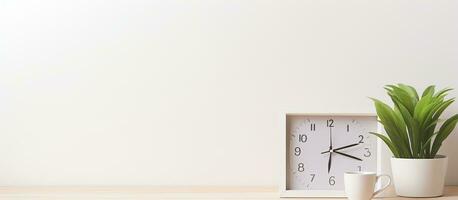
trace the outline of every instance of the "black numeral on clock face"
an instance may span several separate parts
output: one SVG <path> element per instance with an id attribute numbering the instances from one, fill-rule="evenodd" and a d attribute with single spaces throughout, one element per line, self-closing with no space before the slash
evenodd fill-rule
<path id="1" fill-rule="evenodd" d="M 303 163 L 299 163 L 298 166 L 298 170 L 299 172 L 303 172 L 305 169 L 304 168 L 304 164 Z"/>
<path id="2" fill-rule="evenodd" d="M 371 152 L 370 152 L 369 148 L 364 148 L 366 151 L 367 152 L 363 155 L 366 157 L 370 157 L 371 156 Z"/>
<path id="3" fill-rule="evenodd" d="M 360 140 L 359 143 L 365 143 L 363 142 L 364 136 L 362 135 L 360 135 L 358 136 Z"/>
<path id="4" fill-rule="evenodd" d="M 347 132 L 349 132 L 350 127 L 349 127 L 348 123 L 346 127 Z"/>
<path id="5" fill-rule="evenodd" d="M 328 121 L 327 119 L 327 127 L 334 127 L 333 122 L 334 124 L 334 120 L 333 119 L 329 119 Z"/>
<path id="6" fill-rule="evenodd" d="M 313 182 L 316 174 L 310 174 L 311 178 L 310 182 Z"/>
<path id="7" fill-rule="evenodd" d="M 299 156 L 301 154 L 301 150 L 300 147 L 295 147 L 295 153 L 293 153 L 297 156 Z"/>
<path id="8" fill-rule="evenodd" d="M 307 140 L 307 135 L 305 134 L 299 134 L 299 138 L 298 136 L 299 142 L 305 143 Z"/>
<path id="9" fill-rule="evenodd" d="M 315 131 L 316 130 L 315 127 L 315 123 L 311 123 L 313 124 L 310 124 L 310 131 Z"/>
<path id="10" fill-rule="evenodd" d="M 332 186 L 335 185 L 335 177 L 333 176 L 331 176 L 328 181 L 330 183 L 328 184 Z"/>

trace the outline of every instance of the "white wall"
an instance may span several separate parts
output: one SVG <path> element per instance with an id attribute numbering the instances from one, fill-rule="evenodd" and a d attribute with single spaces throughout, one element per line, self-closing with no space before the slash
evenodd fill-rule
<path id="1" fill-rule="evenodd" d="M 279 181 L 279 156 L 280 115 L 285 112 L 374 112 L 368 96 L 386 99 L 382 88 L 384 84 L 403 82 L 422 88 L 429 84 L 458 88 L 458 1 L 357 0 L 213 0 L 61 1 L 20 1 L 2 0 L 0 4 L 0 185 L 222 185 L 276 185 Z M 458 184 L 458 174 L 451 171 L 458 168 L 458 135 L 456 130 L 442 150 L 450 157 L 447 184 Z M 446 117 L 458 111 L 458 103 L 447 110 Z"/>

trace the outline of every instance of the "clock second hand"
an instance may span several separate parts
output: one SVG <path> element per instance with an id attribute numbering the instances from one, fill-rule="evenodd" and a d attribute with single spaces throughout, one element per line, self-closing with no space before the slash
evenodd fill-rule
<path id="1" fill-rule="evenodd" d="M 333 149 L 332 142 L 332 129 L 330 126 L 330 142 L 329 153 L 328 168 L 328 174 L 330 173 L 331 165 L 331 158 Z"/>

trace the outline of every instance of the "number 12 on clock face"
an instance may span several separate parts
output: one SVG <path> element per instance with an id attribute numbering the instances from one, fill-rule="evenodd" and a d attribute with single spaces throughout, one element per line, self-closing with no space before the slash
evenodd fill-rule
<path id="1" fill-rule="evenodd" d="M 287 117 L 287 148 L 286 189 L 291 190 L 343 190 L 343 173 L 350 171 L 377 171 L 377 145 L 376 138 L 368 133 L 377 131 L 377 121 L 375 116 L 356 116 L 334 115 L 292 115 Z"/>

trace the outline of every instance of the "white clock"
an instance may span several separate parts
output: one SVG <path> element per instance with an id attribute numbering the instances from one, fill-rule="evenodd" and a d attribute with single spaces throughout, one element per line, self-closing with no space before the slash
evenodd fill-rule
<path id="1" fill-rule="evenodd" d="M 376 137 L 368 133 L 371 132 L 377 132 L 378 128 L 377 116 L 374 114 L 286 114 L 285 119 L 284 152 L 283 167 L 282 172 L 283 176 L 282 189 L 282 197 L 341 197 L 345 196 L 343 174 L 350 171 L 369 171 L 376 172 L 380 170 L 380 161 L 378 158 L 379 144 Z"/>

